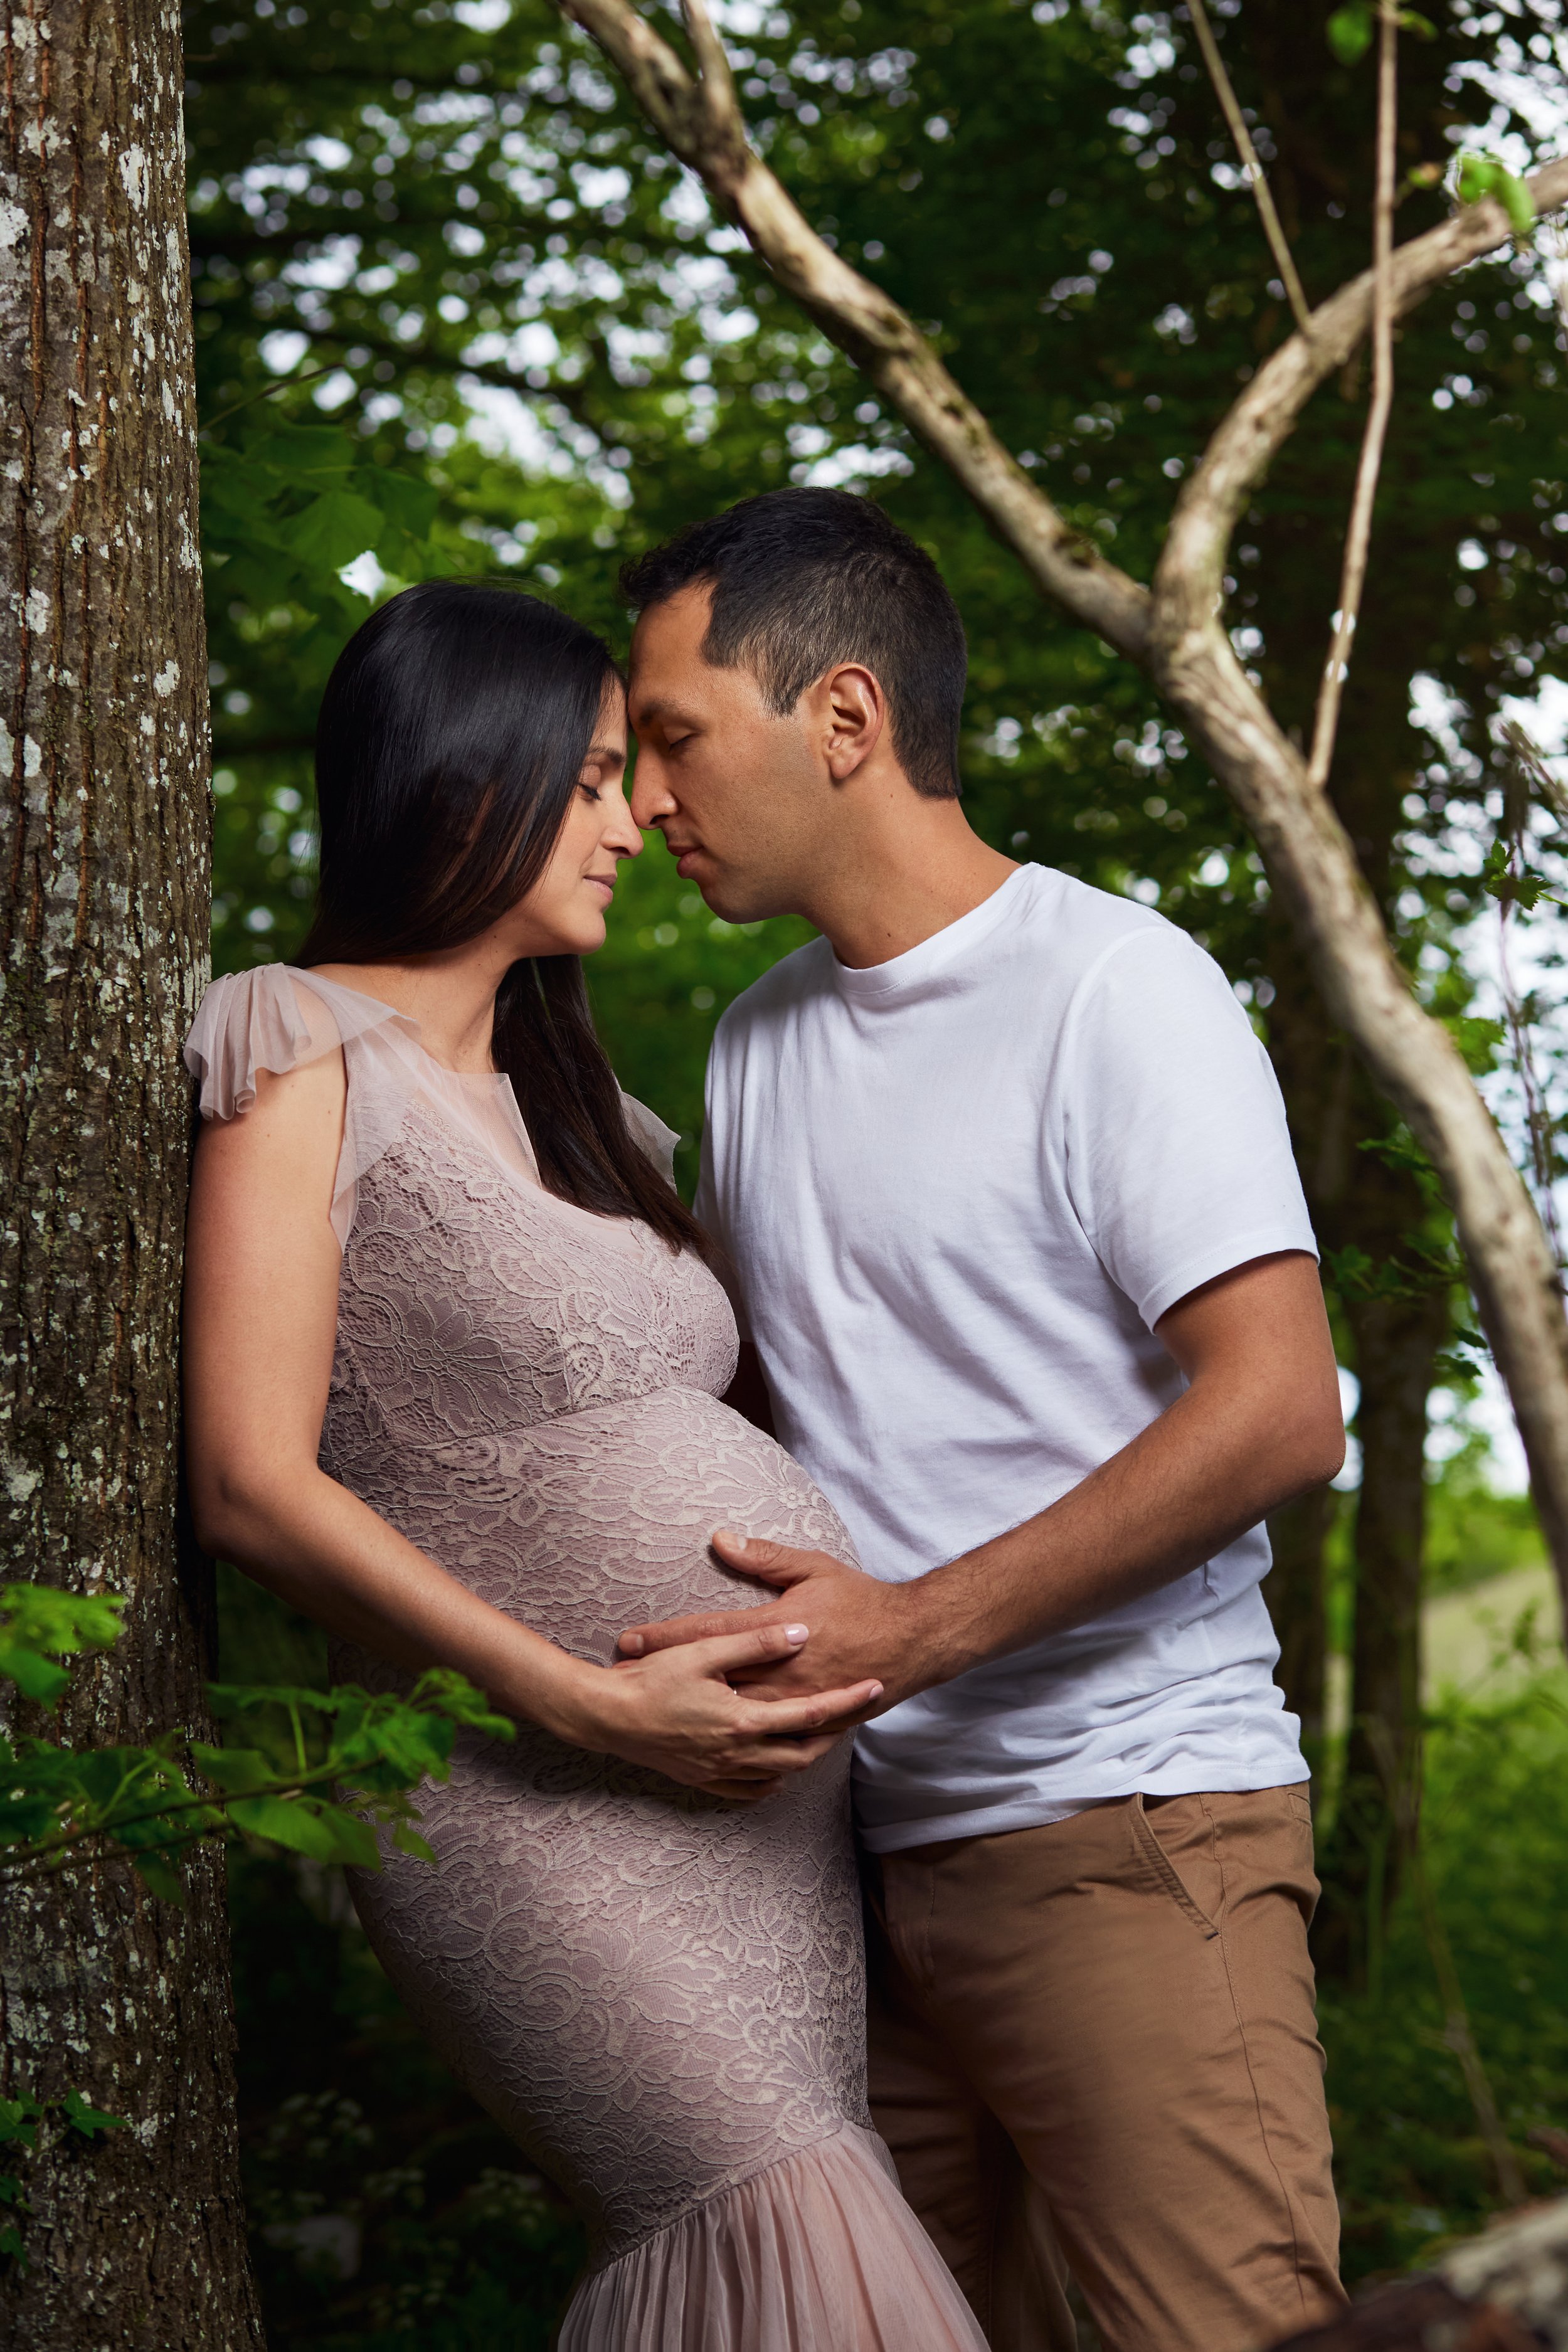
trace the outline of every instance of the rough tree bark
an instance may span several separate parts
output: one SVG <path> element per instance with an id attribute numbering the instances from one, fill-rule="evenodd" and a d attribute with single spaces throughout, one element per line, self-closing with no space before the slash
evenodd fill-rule
<path id="1" fill-rule="evenodd" d="M 1342 821 L 1236 656 L 1222 619 L 1224 563 L 1237 521 L 1314 390 L 1354 353 L 1372 323 L 1372 273 L 1342 288 L 1258 369 L 1183 486 L 1152 590 L 1120 572 L 1071 526 L 1016 461 L 900 306 L 825 245 L 749 143 L 723 49 L 699 0 L 685 0 L 696 76 L 626 0 L 557 0 L 605 50 L 670 151 L 697 172 L 725 215 L 739 225 L 776 281 L 840 344 L 958 481 L 1042 590 L 1151 676 L 1237 805 L 1291 916 L 1331 1020 L 1344 1029 L 1438 1170 L 1452 1201 L 1483 1319 L 1519 1422 L 1545 1535 L 1568 1599 L 1568 1332 L 1555 1265 L 1538 1216 L 1450 1037 L 1413 996 Z M 1397 248 L 1392 261 L 1392 312 L 1398 318 L 1451 272 L 1507 241 L 1510 228 L 1501 205 L 1490 198 Z M 1538 214 L 1568 205 L 1568 161 L 1538 172 L 1528 184 Z"/>
<path id="2" fill-rule="evenodd" d="M 205 973 L 208 908 L 207 711 L 184 172 L 180 17 L 171 0 L 18 0 L 3 30 L 6 100 L 0 165 L 0 328 L 6 528 L 0 535 L 0 821 L 3 824 L 0 1080 L 5 1180 L 0 1273 L 0 1495 L 11 1575 L 130 1594 L 128 1637 L 79 1676 L 62 1726 L 78 1741 L 140 1740 L 169 1726 L 199 1724 L 212 1601 L 201 1562 L 176 1551 L 176 1341 L 190 1099 L 178 1050 Z M 238 2187 L 221 1858 L 205 1852 L 187 1864 L 188 1909 L 156 1903 L 120 1863 L 89 1864 L 46 1889 L 9 1895 L 0 1930 L 4 2086 L 54 2099 L 72 2085 L 132 2126 L 92 2142 L 46 2133 L 26 2169 L 28 2266 L 0 2280 L 0 2340 L 38 2352 L 260 2345 Z"/>

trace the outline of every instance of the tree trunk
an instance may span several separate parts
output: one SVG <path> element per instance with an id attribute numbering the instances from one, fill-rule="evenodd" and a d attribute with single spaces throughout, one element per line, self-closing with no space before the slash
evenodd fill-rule
<path id="1" fill-rule="evenodd" d="M 1384 1920 L 1412 1853 L 1418 1831 L 1421 1782 L 1421 1615 L 1427 1403 L 1435 1359 L 1449 1330 L 1447 1297 L 1430 1293 L 1410 1298 L 1351 1303 L 1347 1310 L 1355 1338 L 1362 1400 L 1357 1424 L 1363 1450 L 1363 1477 L 1355 1524 L 1355 1612 L 1351 1680 L 1351 1728 L 1333 1831 L 1324 1860 L 1325 1900 L 1314 1933 L 1314 1954 L 1323 1972 L 1363 1978 L 1380 1942 Z"/>
<path id="2" fill-rule="evenodd" d="M 7 100 L 0 204 L 0 313 L 9 525 L 3 536 L 1 761 L 5 835 L 0 1067 L 7 1192 L 0 1265 L 0 1438 L 12 1574 L 130 1595 L 128 1635 L 77 1677 L 60 1727 L 76 1741 L 141 1740 L 168 1726 L 200 1726 L 212 1614 L 207 1569 L 176 1543 L 178 1300 L 191 1101 L 179 1048 L 205 973 L 208 898 L 207 730 L 177 10 L 152 0 L 20 0 L 5 28 Z M 47 2129 L 25 2171 L 26 2271 L 13 2263 L 0 2286 L 0 2340 L 37 2352 L 260 2345 L 238 2182 L 221 1857 L 209 1851 L 187 1864 L 184 1911 L 154 1901 L 121 1862 L 85 1865 L 43 1890 L 10 1895 L 0 1929 L 5 2089 L 55 2099 L 72 2087 L 132 2126 L 95 2140 Z M 24 1730 L 50 1720 L 22 1708 Z"/>

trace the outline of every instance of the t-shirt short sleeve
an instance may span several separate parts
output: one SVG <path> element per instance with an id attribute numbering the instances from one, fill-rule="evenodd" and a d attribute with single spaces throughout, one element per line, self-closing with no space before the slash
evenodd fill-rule
<path id="1" fill-rule="evenodd" d="M 1184 935 L 1162 924 L 1125 938 L 1106 950 L 1080 984 L 1070 1017 L 1063 1121 L 1068 1195 L 1100 1262 L 1151 1328 L 1171 1307 L 1202 1285 L 1258 1257 L 1290 1250 L 1318 1255 L 1279 1090 L 1267 1054 L 1218 966 Z"/>

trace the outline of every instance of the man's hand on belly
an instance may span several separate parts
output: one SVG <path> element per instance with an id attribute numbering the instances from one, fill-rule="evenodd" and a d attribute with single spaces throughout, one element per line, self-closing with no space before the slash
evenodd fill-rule
<path id="1" fill-rule="evenodd" d="M 1252 1261 L 1203 1286 L 1166 1311 L 1154 1328 L 1188 1383 L 1177 1400 L 1123 1448 L 1039 1514 L 905 1584 L 880 1583 L 829 1556 L 721 1532 L 712 1541 L 721 1560 L 782 1595 L 755 1612 L 687 1619 L 632 1629 L 620 1646 L 627 1660 L 745 1624 L 800 1621 L 811 1628 L 804 1655 L 766 1669 L 753 1686 L 782 1696 L 820 1692 L 875 1676 L 885 1685 L 881 1709 L 987 1661 L 1101 1617 L 1202 1566 L 1283 1503 L 1330 1479 L 1343 1461 L 1344 1441 L 1333 1352 L 1316 1265 L 1307 1255 L 1287 1251 Z"/>
<path id="2" fill-rule="evenodd" d="M 734 1681 L 758 1696 L 814 1695 L 874 1675 L 884 1686 L 882 1696 L 863 1720 L 943 1676 L 928 1653 L 922 1610 L 915 1603 L 919 1587 L 884 1584 L 827 1554 L 719 1529 L 712 1538 L 713 1551 L 728 1566 L 774 1589 L 780 1598 L 752 1611 L 688 1617 L 627 1629 L 617 1646 L 624 1660 L 756 1625 L 803 1622 L 811 1631 L 804 1651 Z"/>

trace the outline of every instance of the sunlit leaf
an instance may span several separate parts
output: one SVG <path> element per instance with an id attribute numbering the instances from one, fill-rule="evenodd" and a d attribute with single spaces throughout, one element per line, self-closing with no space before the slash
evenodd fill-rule
<path id="1" fill-rule="evenodd" d="M 1329 44 L 1338 60 L 1346 67 L 1353 67 L 1366 52 L 1373 39 L 1375 23 L 1375 10 L 1363 0 L 1349 0 L 1349 4 L 1339 8 L 1327 19 L 1326 33 Z"/>

